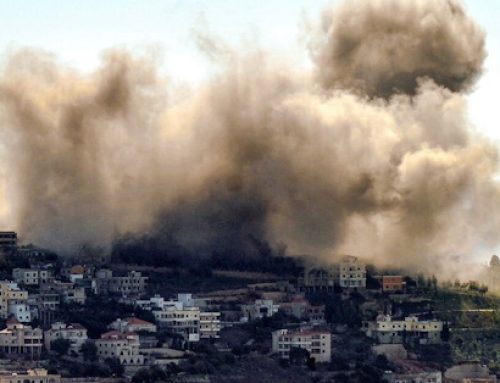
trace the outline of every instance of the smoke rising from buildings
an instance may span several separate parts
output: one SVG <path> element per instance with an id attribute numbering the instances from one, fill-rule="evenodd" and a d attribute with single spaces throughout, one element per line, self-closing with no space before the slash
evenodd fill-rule
<path id="1" fill-rule="evenodd" d="M 475 133 L 467 118 L 466 92 L 475 84 L 485 58 L 484 34 L 456 1 L 351 0 L 324 14 L 321 23 L 310 35 L 310 51 L 316 67 L 314 75 L 303 74 L 261 52 L 225 52 L 221 71 L 189 97 L 177 97 L 167 81 L 158 74 L 154 60 L 117 50 L 106 52 L 101 68 L 89 76 L 69 69 L 44 52 L 24 51 L 11 56 L 0 79 L 1 128 L 4 183 L 9 217 L 26 239 L 69 253 L 85 243 L 106 245 L 128 232 L 158 237 L 180 254 L 209 255 L 213 252 L 251 256 L 260 243 L 286 244 L 288 254 L 308 254 L 328 260 L 337 253 L 350 253 L 386 265 L 435 270 L 450 256 L 473 254 L 480 246 L 487 248 L 497 245 L 499 190 L 493 180 L 499 157 L 495 146 Z"/>

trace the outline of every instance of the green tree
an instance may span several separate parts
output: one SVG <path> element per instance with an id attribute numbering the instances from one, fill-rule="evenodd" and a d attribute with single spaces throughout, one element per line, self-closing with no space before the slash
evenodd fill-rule
<path id="1" fill-rule="evenodd" d="M 80 349 L 81 352 L 85 361 L 96 361 L 97 359 L 97 349 L 95 345 L 92 341 L 85 341 L 87 342 L 83 343 Z"/>
<path id="2" fill-rule="evenodd" d="M 115 357 L 111 358 L 109 358 L 105 359 L 105 363 L 107 364 L 111 371 L 113 375 L 120 377 L 122 376 L 124 372 L 124 368 L 121 363 L 119 359 Z"/>
<path id="3" fill-rule="evenodd" d="M 51 342 L 51 349 L 61 356 L 66 355 L 69 350 L 71 343 L 69 340 L 65 339 L 56 339 Z"/>

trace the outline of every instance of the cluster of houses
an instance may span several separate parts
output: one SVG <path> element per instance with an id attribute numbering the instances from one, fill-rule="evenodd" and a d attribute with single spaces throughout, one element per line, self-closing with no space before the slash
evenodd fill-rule
<path id="1" fill-rule="evenodd" d="M 21 356 L 34 360 L 38 359 L 44 351 L 52 352 L 56 340 L 63 339 L 69 342 L 69 355 L 77 358 L 82 356 L 82 347 L 90 341 L 95 345 L 97 356 L 101 361 L 116 358 L 130 375 L 144 366 L 163 366 L 180 361 L 185 355 L 185 350 L 195 343 L 207 340 L 218 342 L 222 329 L 272 317 L 281 312 L 298 320 L 295 326 L 279 329 L 273 332 L 271 341 L 273 354 L 284 360 L 291 359 L 293 349 L 304 349 L 310 358 L 319 363 L 331 361 L 335 342 L 331 324 L 326 321 L 324 305 L 313 304 L 306 298 L 313 293 L 352 292 L 365 293 L 373 287 L 367 287 L 367 269 L 365 264 L 356 257 L 346 256 L 330 267 L 307 266 L 295 285 L 286 281 L 250 284 L 244 288 L 223 290 L 197 294 L 179 293 L 174 298 L 147 293 L 148 277 L 135 270 L 120 271 L 79 264 L 68 265 L 59 270 L 49 263 L 36 262 L 43 251 L 29 247 L 18 253 L 31 259 L 30 267 L 13 269 L 11 279 L 0 281 L 0 317 L 6 320 L 5 328 L 0 330 L 0 353 L 12 359 Z M 416 314 L 402 316 L 382 309 L 373 320 L 363 322 L 361 329 L 375 344 L 374 351 L 390 355 L 391 349 L 399 358 L 404 352 L 404 345 L 411 343 L 424 345 L 441 343 L 445 324 L 437 319 L 422 319 Z M 148 321 L 133 316 L 116 319 L 107 325 L 107 330 L 97 339 L 89 339 L 87 329 L 78 323 L 66 323 L 57 316 L 62 305 L 84 305 L 89 294 L 110 297 L 144 312 L 150 312 Z M 443 382 L 441 371 L 418 369 L 398 373 L 386 372 L 384 379 L 389 382 Z M 62 381 L 60 376 L 40 369 L 21 372 L 0 374 L 0 382 L 30 381 L 48 383 Z M 407 291 L 406 278 L 401 275 L 369 276 L 378 283 L 377 293 L 404 295 Z M 445 381 L 469 382 L 477 380 L 454 380 L 459 374 L 482 378 L 481 382 L 493 382 L 487 371 L 460 366 L 449 372 Z M 15 249 L 17 237 L 13 232 L 0 233 L 0 248 Z M 494 260 L 492 267 L 500 267 L 500 261 Z M 171 337 L 166 342 L 160 333 Z"/>

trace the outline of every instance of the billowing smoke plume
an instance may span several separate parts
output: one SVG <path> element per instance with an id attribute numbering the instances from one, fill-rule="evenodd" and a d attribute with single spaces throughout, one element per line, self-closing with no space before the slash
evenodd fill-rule
<path id="1" fill-rule="evenodd" d="M 430 78 L 437 84 L 456 92 L 469 88 L 480 73 L 485 55 L 484 48 L 484 33 L 466 14 L 458 0 L 442 0 L 438 1 L 426 0 L 407 1 L 397 0 L 354 0 L 345 2 L 332 12 L 324 12 L 320 33 L 313 41 L 313 54 L 318 65 L 319 76 L 324 86 L 359 90 L 371 96 L 387 96 L 395 92 L 412 93 L 416 91 L 419 78 L 426 77 Z"/>
<path id="2" fill-rule="evenodd" d="M 311 47 L 322 87 L 318 87 L 314 76 L 301 75 L 262 54 L 225 52 L 225 69 L 194 94 L 181 100 L 158 74 L 153 61 L 117 51 L 106 54 L 102 67 L 92 75 L 79 74 L 56 63 L 51 57 L 35 52 L 23 52 L 11 57 L 0 81 L 5 186 L 9 206 L 22 234 L 36 242 L 70 252 L 84 243 L 106 244 L 128 232 L 145 233 L 176 254 L 228 254 L 249 255 L 262 250 L 262 243 L 286 244 L 289 253 L 329 257 L 337 253 L 351 253 L 383 263 L 428 269 L 438 267 L 450 256 L 471 254 L 479 247 L 490 248 L 497 244 L 499 191 L 492 178 L 497 170 L 497 148 L 474 133 L 468 121 L 463 91 L 471 88 L 485 58 L 483 33 L 465 14 L 461 5 L 454 1 L 350 0 L 325 17 L 322 26 L 312 34 Z"/>

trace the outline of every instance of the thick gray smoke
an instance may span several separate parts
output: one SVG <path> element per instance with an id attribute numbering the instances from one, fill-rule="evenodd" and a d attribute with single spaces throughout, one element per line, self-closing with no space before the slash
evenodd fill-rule
<path id="1" fill-rule="evenodd" d="M 467 119 L 464 91 L 474 84 L 485 56 L 483 33 L 465 14 L 461 5 L 454 1 L 350 0 L 326 17 L 312 39 L 313 54 L 323 87 L 318 87 L 314 79 L 275 62 L 264 53 L 225 53 L 225 69 L 194 94 L 179 101 L 156 71 L 154 61 L 115 51 L 106 54 L 102 67 L 92 75 L 79 74 L 36 52 L 21 52 L 11 58 L 0 80 L 1 124 L 7 204 L 18 229 L 27 239 L 68 252 L 85 243 L 106 244 L 127 232 L 148 233 L 181 253 L 251 254 L 254 243 L 286 243 L 289 254 L 309 254 L 327 259 L 336 253 L 351 253 L 385 264 L 432 269 L 443 266 L 450 255 L 473 256 L 476 249 L 497 246 L 499 189 L 492 179 L 497 169 L 497 149 L 474 132 Z"/>
<path id="2" fill-rule="evenodd" d="M 336 10 L 324 12 L 320 32 L 312 42 L 312 51 L 318 66 L 319 76 L 324 86 L 331 87 L 358 90 L 371 96 L 388 96 L 397 92 L 413 94 L 417 88 L 419 78 L 427 77 L 432 79 L 435 83 L 456 92 L 468 89 L 481 72 L 484 56 L 484 33 L 466 14 L 459 0 L 416 0 L 412 1 L 392 0 L 353 0 L 343 2 Z"/>

